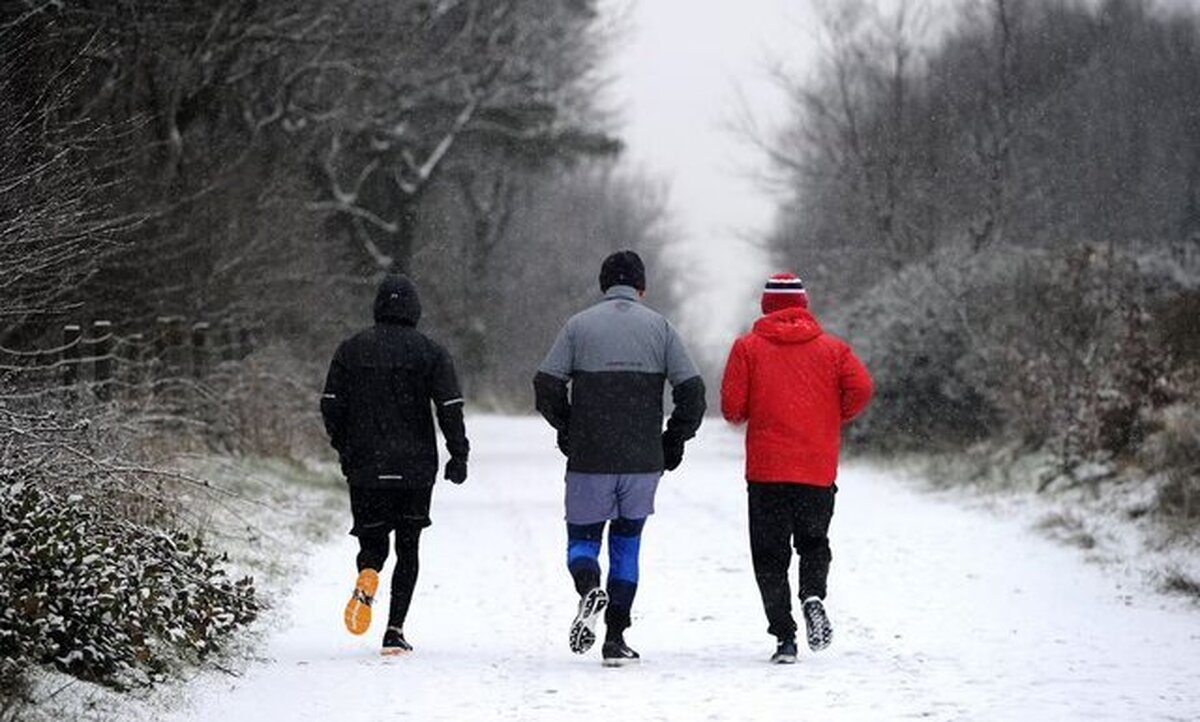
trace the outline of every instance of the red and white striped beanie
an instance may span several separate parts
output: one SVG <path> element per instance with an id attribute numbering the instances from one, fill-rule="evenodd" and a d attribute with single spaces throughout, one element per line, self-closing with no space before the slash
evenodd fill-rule
<path id="1" fill-rule="evenodd" d="M 808 300 L 807 293 L 800 278 L 791 273 L 779 273 L 771 276 L 766 282 L 761 301 L 762 310 L 765 315 L 787 308 L 797 307 L 808 308 Z"/>

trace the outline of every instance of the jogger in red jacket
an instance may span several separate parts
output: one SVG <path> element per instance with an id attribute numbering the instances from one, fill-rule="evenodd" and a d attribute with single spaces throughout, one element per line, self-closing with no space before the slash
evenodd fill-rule
<path id="1" fill-rule="evenodd" d="M 788 575 L 793 544 L 799 557 L 799 593 L 805 618 L 808 645 L 815 651 L 828 647 L 833 633 L 823 606 L 831 555 L 827 533 L 833 512 L 841 427 L 862 412 L 872 395 L 872 381 L 866 369 L 845 341 L 824 332 L 807 307 L 807 294 L 801 281 L 792 274 L 778 274 L 767 280 L 762 299 L 763 316 L 755 323 L 752 331 L 736 340 L 728 357 L 721 388 L 722 414 L 730 423 L 746 423 L 746 467 L 752 559 L 771 633 L 779 642 L 772 662 L 789 663 L 796 661 L 796 624 L 792 616 Z"/>

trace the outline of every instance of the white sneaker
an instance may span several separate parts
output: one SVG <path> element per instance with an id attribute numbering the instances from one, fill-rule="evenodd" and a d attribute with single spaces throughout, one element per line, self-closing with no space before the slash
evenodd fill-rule
<path id="1" fill-rule="evenodd" d="M 821 599 L 814 596 L 804 600 L 802 604 L 803 615 L 805 620 L 808 645 L 812 651 L 819 651 L 829 647 L 832 641 L 833 630 L 827 616 Z"/>
<path id="2" fill-rule="evenodd" d="M 582 654 L 592 647 L 597 639 L 595 631 L 601 615 L 608 605 L 608 594 L 602 587 L 595 587 L 584 594 L 580 600 L 577 612 L 570 629 L 569 643 L 571 651 L 577 654 Z"/>

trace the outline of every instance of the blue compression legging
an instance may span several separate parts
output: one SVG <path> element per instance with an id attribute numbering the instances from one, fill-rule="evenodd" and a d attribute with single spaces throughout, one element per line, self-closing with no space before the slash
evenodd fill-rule
<path id="1" fill-rule="evenodd" d="M 641 535 L 646 520 L 617 518 L 609 523 L 608 547 L 609 557 L 609 569 L 606 587 L 610 598 L 606 614 L 606 630 L 609 638 L 619 638 L 623 631 L 630 626 L 630 615 L 639 580 L 639 558 Z M 607 522 L 583 525 L 568 524 L 568 544 L 567 563 L 577 591 L 581 595 L 600 585 L 601 573 L 599 559 L 604 529 Z"/>

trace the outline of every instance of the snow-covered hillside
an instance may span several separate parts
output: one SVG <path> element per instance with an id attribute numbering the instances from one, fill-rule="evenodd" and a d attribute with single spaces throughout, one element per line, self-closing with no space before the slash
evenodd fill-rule
<path id="1" fill-rule="evenodd" d="M 1122 585 L 1072 550 L 1043 539 L 1022 523 L 915 490 L 885 470 L 852 464 L 843 469 L 832 533 L 834 558 L 828 607 L 836 630 L 833 647 L 815 656 L 804 651 L 796 666 L 771 666 L 766 661 L 772 649 L 749 564 L 739 436 L 711 420 L 677 472 L 666 476 L 643 542 L 643 579 L 628 640 L 644 657 L 638 668 L 602 669 L 597 650 L 581 658 L 567 650 L 566 632 L 576 603 L 565 565 L 561 461 L 549 430 L 536 420 L 475 417 L 468 421 L 474 447 L 470 479 L 462 488 L 442 483 L 435 492 L 434 523 L 423 538 L 423 570 L 406 632 L 417 651 L 409 657 L 384 659 L 377 654 L 382 625 L 355 639 L 342 628 L 341 610 L 353 582 L 354 541 L 346 535 L 313 553 L 308 572 L 281 607 L 290 618 L 241 678 L 207 677 L 191 687 L 177 719 L 217 720 L 318 719 L 521 720 L 879 719 L 1096 720 L 1197 719 L 1200 712 L 1200 614 L 1181 601 Z"/>

